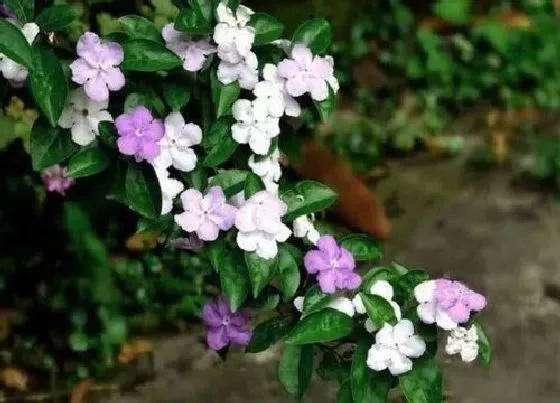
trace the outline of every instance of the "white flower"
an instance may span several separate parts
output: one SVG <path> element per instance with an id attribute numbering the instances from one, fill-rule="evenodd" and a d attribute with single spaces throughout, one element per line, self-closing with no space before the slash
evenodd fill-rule
<path id="1" fill-rule="evenodd" d="M 293 304 L 297 311 L 301 313 L 303 313 L 303 309 L 304 305 L 305 297 L 301 296 L 299 296 L 294 299 Z"/>
<path id="2" fill-rule="evenodd" d="M 351 300 L 345 297 L 338 297 L 329 303 L 326 307 L 334 309 L 351 317 L 353 317 L 355 313 L 355 310 Z M 303 313 L 303 309 L 304 305 L 305 297 L 299 296 L 294 299 L 293 304 L 298 312 Z"/>
<path id="3" fill-rule="evenodd" d="M 289 94 L 286 89 L 286 79 L 279 76 L 277 66 L 273 64 L 266 64 L 263 69 L 263 77 L 265 81 L 258 83 L 254 91 L 255 96 L 267 98 L 275 103 L 269 105 L 276 110 L 269 110 L 269 113 L 274 116 L 279 113 L 278 110 L 282 108 L 282 113 L 278 116 L 281 117 L 284 113 L 288 116 L 293 117 L 299 117 L 301 114 L 301 108 L 296 99 Z"/>
<path id="4" fill-rule="evenodd" d="M 327 55 L 323 58 L 325 58 L 327 62 L 331 65 L 332 69 L 331 73 L 327 79 L 327 81 L 335 93 L 336 93 L 340 90 L 340 85 L 334 74 L 334 60 L 332 56 L 331 55 Z"/>
<path id="5" fill-rule="evenodd" d="M 160 151 L 160 155 L 154 160 L 153 164 L 159 168 L 164 169 L 172 166 L 181 171 L 186 172 L 190 172 L 195 168 L 197 160 L 197 156 L 191 147 L 200 144 L 202 139 L 202 130 L 198 125 L 190 123 L 186 124 L 184 119 L 180 112 L 172 112 L 165 120 L 165 136 L 159 141 Z"/>
<path id="6" fill-rule="evenodd" d="M 473 362 L 477 357 L 479 352 L 478 335 L 475 325 L 470 327 L 472 328 L 468 329 L 459 326 L 451 331 L 448 336 L 445 350 L 449 355 L 460 354 L 461 358 L 464 362 Z"/>
<path id="7" fill-rule="evenodd" d="M 227 85 L 239 80 L 240 87 L 249 90 L 253 90 L 258 82 L 258 61 L 256 55 L 250 51 L 246 58 L 236 63 L 232 63 L 227 61 L 222 60 L 218 66 L 217 77 L 222 84 Z"/>
<path id="8" fill-rule="evenodd" d="M 389 282 L 385 280 L 379 280 L 374 282 L 370 288 L 369 293 L 372 295 L 376 295 L 381 297 L 387 300 L 393 308 L 395 313 L 395 317 L 400 320 L 402 316 L 400 308 L 398 304 L 392 300 L 394 293 L 393 289 Z M 364 314 L 367 312 L 362 299 L 359 294 L 354 297 L 353 301 L 352 301 L 356 309 L 359 314 Z M 366 330 L 371 333 L 376 332 L 379 328 L 368 318 L 365 323 Z"/>
<path id="9" fill-rule="evenodd" d="M 235 15 L 233 14 L 232 10 L 223 3 L 219 3 L 217 10 L 218 22 L 214 30 L 213 39 L 218 45 L 218 55 L 221 60 L 234 64 L 240 62 L 247 57 L 251 49 L 255 39 L 255 29 L 247 25 L 251 17 L 254 12 L 245 6 L 239 6 Z"/>
<path id="10" fill-rule="evenodd" d="M 280 153 L 277 148 L 271 155 L 264 158 L 253 154 L 249 159 L 248 164 L 252 171 L 261 178 L 267 190 L 276 194 L 278 190 L 278 181 L 280 178 L 282 173 L 279 161 Z"/>
<path id="11" fill-rule="evenodd" d="M 423 355 L 426 349 L 425 341 L 419 336 L 414 334 L 414 328 L 412 322 L 406 319 L 399 321 L 394 327 L 386 323 L 376 335 L 376 343 L 372 346 L 368 352 L 367 365 L 370 369 L 377 371 L 382 371 L 388 369 L 392 375 L 399 375 L 412 370 L 413 364 L 409 357 L 417 358 Z"/>
<path id="12" fill-rule="evenodd" d="M 269 115 L 279 118 L 284 115 L 285 107 L 285 102 L 282 89 L 278 87 L 275 83 L 268 81 L 261 81 L 256 84 L 253 92 L 256 97 L 264 102 L 268 105 L 268 111 Z"/>
<path id="13" fill-rule="evenodd" d="M 287 205 L 276 195 L 267 191 L 261 191 L 254 194 L 238 211 L 236 215 L 235 226 L 239 231 L 237 237 L 237 244 L 243 250 L 252 252 L 255 251 L 257 255 L 264 259 L 269 259 L 275 257 L 278 251 L 277 242 L 285 242 L 291 234 L 290 230 L 286 225 L 282 223 L 281 218 L 287 211 Z"/>
<path id="14" fill-rule="evenodd" d="M 59 126 L 66 129 L 71 129 L 72 140 L 77 144 L 81 146 L 85 146 L 93 142 L 99 133 L 98 126 L 101 121 L 114 121 L 107 109 L 109 101 L 96 101 L 88 97 L 82 88 L 71 91 L 58 122 Z"/>
<path id="15" fill-rule="evenodd" d="M 436 303 L 434 295 L 436 284 L 435 280 L 428 280 L 415 287 L 414 294 L 419 304 L 417 308 L 417 314 L 421 321 L 428 324 L 436 323 L 440 327 L 445 330 L 451 330 L 457 327 L 459 325 L 452 320 L 445 310 L 444 310 Z"/>
<path id="16" fill-rule="evenodd" d="M 279 119 L 268 115 L 268 105 L 264 102 L 257 100 L 251 101 L 242 99 L 235 102 L 232 108 L 234 118 L 239 122 L 232 126 L 232 136 L 239 144 L 248 144 L 254 153 L 261 155 L 267 154 L 271 144 L 271 139 L 279 135 L 280 131 L 279 123 Z"/>
<path id="17" fill-rule="evenodd" d="M 10 59 L 4 54 L 0 53 L 0 70 L 5 79 L 7 79 L 13 87 L 21 87 L 27 78 L 28 74 L 28 70 L 23 66 Z M 33 43 L 40 30 L 39 26 L 34 23 L 28 23 L 23 25 L 21 30 L 25 38 L 30 45 Z M 14 22 L 9 20 L 10 22 Z"/>
<path id="18" fill-rule="evenodd" d="M 293 229 L 294 237 L 299 238 L 307 238 L 311 243 L 315 244 L 319 239 L 321 235 L 315 228 L 313 223 L 313 219 L 306 215 L 298 217 L 294 220 L 293 225 Z"/>
<path id="19" fill-rule="evenodd" d="M 173 201 L 179 193 L 181 193 L 184 189 L 184 185 L 179 181 L 169 177 L 169 172 L 165 169 L 154 167 L 154 169 L 160 185 L 162 193 L 162 209 L 161 214 L 163 215 L 171 212 L 173 205 Z"/>

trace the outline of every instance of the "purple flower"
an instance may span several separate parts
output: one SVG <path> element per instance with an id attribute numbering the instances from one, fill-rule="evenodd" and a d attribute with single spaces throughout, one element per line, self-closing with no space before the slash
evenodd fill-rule
<path id="1" fill-rule="evenodd" d="M 77 83 L 84 86 L 85 91 L 90 98 L 97 101 L 106 101 L 109 97 L 109 90 L 113 91 L 117 91 L 123 88 L 125 84 L 125 78 L 120 69 L 116 67 L 124 60 L 124 53 L 122 47 L 117 43 L 102 43 L 98 35 L 90 32 L 87 32 L 80 37 L 77 46 L 77 52 L 80 57 L 71 64 L 70 68 L 72 72 L 72 80 Z"/>
<path id="2" fill-rule="evenodd" d="M 353 257 L 345 248 L 338 246 L 333 236 L 324 236 L 318 240 L 316 245 L 318 249 L 311 250 L 305 255 L 304 262 L 305 267 L 308 273 L 317 275 L 320 287 L 323 292 L 328 294 L 332 294 L 338 289 L 355 289 L 359 287 L 361 283 L 361 279 L 359 275 L 354 272 L 355 264 Z"/>
<path id="3" fill-rule="evenodd" d="M 214 350 L 218 351 L 231 344 L 241 346 L 246 346 L 251 339 L 252 333 L 249 328 L 249 312 L 245 310 L 233 313 L 222 295 L 215 303 L 209 303 L 204 306 L 203 311 L 203 319 L 208 328 L 207 333 L 207 342 L 209 347 Z"/>
<path id="4" fill-rule="evenodd" d="M 158 143 L 163 137 L 165 132 L 163 122 L 159 119 L 155 119 L 149 110 L 143 106 L 138 106 L 133 110 L 125 114 L 120 115 L 115 121 L 118 134 L 120 137 L 117 142 L 118 148 L 121 153 L 127 155 L 134 155 L 138 161 L 145 160 L 152 162 L 160 153 L 160 148 Z"/>
<path id="5" fill-rule="evenodd" d="M 45 187 L 48 192 L 55 192 L 65 196 L 65 191 L 69 189 L 74 183 L 74 179 L 67 175 L 67 169 L 57 164 L 56 164 L 43 171 L 42 176 Z"/>
<path id="6" fill-rule="evenodd" d="M 289 94 L 294 97 L 299 97 L 309 92 L 314 100 L 319 101 L 325 101 L 329 95 L 329 84 L 336 92 L 337 86 L 336 79 L 334 79 L 334 72 L 332 60 L 328 58 L 324 58 L 317 56 L 314 57 L 310 50 L 303 44 L 296 44 L 292 51 L 292 59 L 286 59 L 278 64 L 278 75 L 286 80 L 286 89 Z"/>
<path id="7" fill-rule="evenodd" d="M 227 203 L 225 196 L 222 190 L 219 186 L 214 186 L 209 189 L 208 193 L 204 196 L 197 190 L 193 189 L 189 189 L 181 194 L 181 201 L 185 212 L 175 216 L 175 222 L 184 230 L 190 233 L 195 232 L 202 241 L 213 241 L 217 239 L 220 230 L 227 231 L 233 226 L 237 209 Z"/>
<path id="8" fill-rule="evenodd" d="M 456 328 L 459 324 L 468 322 L 471 313 L 481 311 L 486 305 L 486 300 L 484 296 L 475 292 L 460 282 L 446 279 L 438 279 L 424 282 L 418 285 L 414 290 L 415 296 L 419 304 L 417 308 L 417 312 L 419 317 L 422 322 L 430 324 L 434 323 L 446 330 L 450 330 Z"/>
<path id="9" fill-rule="evenodd" d="M 211 45 L 209 39 L 203 39 L 196 41 L 192 40 L 192 38 L 181 32 L 174 29 L 174 24 L 170 23 L 165 26 L 162 31 L 162 35 L 166 43 L 167 48 L 172 51 L 184 61 L 183 67 L 186 71 L 195 72 L 202 69 L 207 58 L 207 56 L 217 51 L 215 47 Z"/>

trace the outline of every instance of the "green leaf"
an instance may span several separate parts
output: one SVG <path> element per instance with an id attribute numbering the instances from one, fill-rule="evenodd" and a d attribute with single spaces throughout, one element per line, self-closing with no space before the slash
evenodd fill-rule
<path id="1" fill-rule="evenodd" d="M 295 317 L 289 316 L 277 316 L 261 323 L 255 327 L 250 343 L 246 348 L 246 353 L 258 353 L 266 350 L 271 346 L 277 343 L 291 331 L 296 321 Z"/>
<path id="2" fill-rule="evenodd" d="M 128 15 L 119 18 L 118 20 L 126 34 L 132 39 L 141 39 L 150 40 L 155 42 L 164 43 L 160 32 L 153 22 L 141 16 L 135 15 Z"/>
<path id="3" fill-rule="evenodd" d="M 322 352 L 323 358 L 316 370 L 316 372 L 321 379 L 325 381 L 335 381 L 342 383 L 349 378 L 350 368 L 349 363 L 341 359 L 336 355 L 332 352 L 328 350 L 323 350 Z"/>
<path id="4" fill-rule="evenodd" d="M 83 352 L 87 351 L 89 346 L 89 342 L 87 334 L 82 332 L 75 332 L 70 334 L 69 340 L 70 346 L 73 351 L 78 352 Z"/>
<path id="5" fill-rule="evenodd" d="M 332 29 L 329 23 L 325 19 L 317 18 L 308 21 L 301 25 L 296 31 L 293 36 L 292 42 L 295 44 L 301 43 L 307 45 L 311 50 L 315 54 L 321 53 L 327 50 L 331 44 L 333 37 Z"/>
<path id="6" fill-rule="evenodd" d="M 161 215 L 162 201 L 162 196 L 160 186 L 152 166 L 148 164 L 141 164 L 131 163 L 128 167 L 126 175 L 126 192 L 128 201 L 130 208 L 145 217 L 151 219 L 155 219 Z"/>
<path id="7" fill-rule="evenodd" d="M 369 317 L 372 320 L 373 324 L 379 327 L 383 326 L 386 323 L 395 324 L 397 320 L 394 309 L 388 301 L 384 298 L 377 295 L 372 295 L 364 293 L 360 293 L 360 295 Z"/>
<path id="8" fill-rule="evenodd" d="M 33 61 L 31 48 L 22 32 L 13 24 L 6 19 L 0 19 L 0 52 L 6 55 L 10 59 L 22 65 L 31 71 L 33 68 Z"/>
<path id="9" fill-rule="evenodd" d="M 366 261 L 379 260 L 382 256 L 379 243 L 373 240 L 366 235 L 353 234 L 343 238 L 340 245 L 350 252 L 356 261 Z"/>
<path id="10" fill-rule="evenodd" d="M 301 400 L 308 388 L 311 380 L 313 369 L 313 356 L 314 358 L 313 345 L 302 346 L 286 345 L 278 369 L 278 376 L 280 381 L 285 388 L 292 396 L 296 400 Z"/>
<path id="11" fill-rule="evenodd" d="M 118 135 L 115 127 L 113 123 L 109 121 L 101 121 L 98 125 L 99 135 L 99 139 L 106 145 L 113 148 L 117 148 L 116 142 L 117 144 Z"/>
<path id="12" fill-rule="evenodd" d="M 179 57 L 169 50 L 164 45 L 145 39 L 133 39 L 124 43 L 124 60 L 121 67 L 126 70 L 147 72 L 166 71 L 175 69 L 181 67 L 183 63 Z"/>
<path id="13" fill-rule="evenodd" d="M 112 317 L 110 321 L 108 321 L 106 331 L 102 336 L 105 341 L 113 345 L 120 345 L 125 343 L 127 339 L 128 332 L 127 323 L 123 317 L 119 316 L 120 317 Z"/>
<path id="14" fill-rule="evenodd" d="M 245 301 L 249 293 L 250 285 L 246 266 L 241 257 L 235 256 L 221 257 L 220 278 L 221 287 L 227 299 L 232 312 L 236 312 L 242 305 Z"/>
<path id="15" fill-rule="evenodd" d="M 322 292 L 318 284 L 315 284 L 308 289 L 304 297 L 304 301 L 303 312 L 306 315 L 320 310 L 328 306 L 333 300 L 335 296 L 331 294 L 328 295 Z"/>
<path id="16" fill-rule="evenodd" d="M 45 9 L 36 17 L 35 21 L 40 27 L 42 32 L 56 32 L 64 29 L 74 22 L 77 19 L 78 15 L 74 8 L 68 5 L 54 5 Z"/>
<path id="17" fill-rule="evenodd" d="M 329 84 L 329 95 L 327 99 L 321 102 L 314 101 L 315 106 L 322 120 L 325 121 L 329 120 L 332 114 L 336 107 L 336 102 L 337 98 L 333 89 Z"/>
<path id="18" fill-rule="evenodd" d="M 443 394 L 442 375 L 440 370 L 433 360 L 414 360 L 413 369 L 399 377 L 399 386 L 409 403 L 443 403 Z"/>
<path id="19" fill-rule="evenodd" d="M 225 132 L 221 131 L 219 132 L 224 134 L 219 140 L 208 152 L 208 154 L 203 161 L 203 165 L 209 167 L 217 167 L 221 165 L 229 159 L 235 152 L 239 145 L 233 138 L 231 134 L 231 126 L 227 126 Z"/>
<path id="20" fill-rule="evenodd" d="M 203 14 L 201 9 L 197 8 L 183 10 L 178 16 L 175 22 L 175 29 L 189 34 L 201 35 L 208 34 L 212 33 L 212 27 L 208 21 Z"/>
<path id="21" fill-rule="evenodd" d="M 208 184 L 208 169 L 200 166 L 198 166 L 192 171 L 188 173 L 183 174 L 183 176 L 190 187 L 200 191 L 204 191 Z"/>
<path id="22" fill-rule="evenodd" d="M 244 186 L 248 173 L 247 171 L 233 170 L 229 170 L 225 171 L 222 171 L 212 178 L 210 186 L 216 185 L 222 188 L 227 198 L 229 198 L 235 195 L 243 190 Z"/>
<path id="23" fill-rule="evenodd" d="M 256 298 L 272 278 L 275 276 L 278 264 L 277 256 L 271 259 L 264 259 L 260 257 L 254 252 L 245 252 L 245 262 L 247 266 L 250 281 L 252 286 L 253 296 Z"/>
<path id="24" fill-rule="evenodd" d="M 20 22 L 25 23 L 33 21 L 34 11 L 34 6 L 35 0 L 4 0 L 3 2 L 5 6 L 13 12 L 17 17 Z"/>
<path id="25" fill-rule="evenodd" d="M 191 7 L 204 17 L 204 18 L 208 23 L 212 23 L 214 8 L 216 7 L 213 0 L 189 0 Z"/>
<path id="26" fill-rule="evenodd" d="M 41 171 L 51 166 L 62 162 L 79 148 L 71 139 L 70 135 L 62 132 L 58 127 L 48 127 L 43 121 L 39 120 L 34 124 L 31 134 L 30 147 L 30 152 L 32 160 L 33 169 L 36 171 Z"/>
<path id="27" fill-rule="evenodd" d="M 348 380 L 341 385 L 336 397 L 336 403 L 354 403 L 354 401 L 352 395 L 351 385 L 349 380 Z"/>
<path id="28" fill-rule="evenodd" d="M 414 288 L 421 283 L 428 280 L 429 276 L 425 271 L 421 270 L 412 270 L 397 278 L 393 281 L 393 285 L 395 290 L 395 298 L 403 302 L 403 304 L 410 300 L 414 298 Z"/>
<path id="29" fill-rule="evenodd" d="M 310 314 L 302 318 L 291 333 L 286 341 L 289 344 L 308 344 L 329 342 L 343 338 L 349 335 L 352 331 L 352 318 L 345 314 L 331 308 L 326 308 L 314 313 Z"/>
<path id="30" fill-rule="evenodd" d="M 470 11 L 471 7 L 471 0 L 438 0 L 434 5 L 434 13 L 438 16 L 447 21 L 455 23 L 467 23 L 469 20 Z"/>
<path id="31" fill-rule="evenodd" d="M 67 170 L 68 168 L 68 175 L 75 178 L 91 176 L 99 173 L 105 170 L 110 165 L 110 159 L 105 152 L 96 145 L 84 148 L 72 157 L 68 163 Z"/>
<path id="32" fill-rule="evenodd" d="M 161 216 L 155 219 L 148 219 L 142 218 L 138 221 L 137 228 L 137 233 L 141 234 L 144 233 L 163 233 L 169 230 L 173 227 L 174 221 L 173 214 L 169 213 Z"/>
<path id="33" fill-rule="evenodd" d="M 257 175 L 253 173 L 249 173 L 246 180 L 244 191 L 245 199 L 247 200 L 256 193 L 260 191 L 265 189 L 265 186 L 261 178 Z"/>
<path id="34" fill-rule="evenodd" d="M 280 280 L 280 287 L 283 293 L 285 301 L 291 301 L 294 297 L 299 287 L 301 280 L 301 275 L 296 260 L 284 244 L 279 246 L 278 259 L 278 269 Z"/>
<path id="35" fill-rule="evenodd" d="M 274 17 L 268 14 L 262 13 L 254 13 L 251 17 L 249 25 L 255 28 L 255 45 L 261 45 L 270 43 L 280 38 L 284 30 L 284 26 Z"/>
<path id="36" fill-rule="evenodd" d="M 158 95 L 153 89 L 149 88 L 140 88 L 137 92 L 133 92 L 128 95 L 125 101 L 124 106 L 124 111 L 127 113 L 139 106 L 144 106 L 157 114 L 161 116 L 165 115 L 166 109 L 162 99 Z"/>
<path id="37" fill-rule="evenodd" d="M 175 111 L 178 111 L 182 108 L 189 102 L 191 93 L 188 84 L 174 82 L 172 83 L 167 82 L 163 84 L 163 96 L 168 105 Z"/>
<path id="38" fill-rule="evenodd" d="M 489 340 L 486 334 L 480 324 L 475 322 L 472 326 L 475 326 L 477 331 L 478 337 L 479 352 L 478 357 L 483 364 L 487 366 L 490 364 L 492 355 L 492 348 Z"/>
<path id="39" fill-rule="evenodd" d="M 222 85 L 214 73 L 211 77 L 212 98 L 216 113 L 216 117 L 219 118 L 223 116 L 228 116 L 232 114 L 232 106 L 239 96 L 240 92 L 240 87 L 237 81 L 228 85 Z"/>
<path id="40" fill-rule="evenodd" d="M 281 196 L 282 200 L 288 204 L 288 210 L 284 218 L 287 221 L 291 221 L 300 216 L 321 211 L 331 206 L 337 200 L 337 194 L 325 185 L 314 181 L 304 181 L 296 184 L 294 189 L 284 192 Z"/>
<path id="41" fill-rule="evenodd" d="M 353 357 L 350 382 L 352 391 L 353 401 L 357 403 L 386 403 L 391 386 L 392 380 L 390 376 L 385 373 L 374 372 L 367 367 L 367 360 L 368 352 L 372 342 L 361 341 L 358 345 Z"/>
<path id="42" fill-rule="evenodd" d="M 33 51 L 33 61 L 35 68 L 29 75 L 28 85 L 35 101 L 51 125 L 55 127 L 64 107 L 68 93 L 68 86 L 62 65 L 56 56 L 51 51 L 41 48 L 35 48 Z"/>

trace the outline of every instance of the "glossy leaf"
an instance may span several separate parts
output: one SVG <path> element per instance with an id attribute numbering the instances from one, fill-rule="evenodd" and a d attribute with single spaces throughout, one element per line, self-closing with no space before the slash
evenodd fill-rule
<path id="1" fill-rule="evenodd" d="M 361 341 L 354 352 L 351 371 L 351 377 L 350 381 L 353 399 L 354 403 L 386 403 L 392 380 L 390 376 L 383 372 L 375 372 L 368 368 L 367 361 L 368 352 L 372 342 L 366 341 Z"/>
<path id="2" fill-rule="evenodd" d="M 219 270 L 221 287 L 228 301 L 228 303 L 232 311 L 235 312 L 242 306 L 249 294 L 250 288 L 249 278 L 247 274 L 247 269 L 242 259 L 235 256 L 227 256 L 220 260 L 220 266 Z"/>
<path id="3" fill-rule="evenodd" d="M 62 4 L 63 5 L 54 5 L 45 9 L 36 17 L 35 21 L 40 28 L 42 32 L 56 32 L 65 29 L 77 19 L 78 15 L 75 9 L 71 6 Z"/>
<path id="4" fill-rule="evenodd" d="M 210 185 L 217 185 L 221 187 L 225 193 L 226 197 L 230 198 L 244 189 L 244 186 L 248 173 L 247 171 L 233 170 L 226 170 L 228 171 L 223 171 L 214 176 L 212 180 Z"/>
<path id="5" fill-rule="evenodd" d="M 342 239 L 341 246 L 348 250 L 352 255 L 356 261 L 366 261 L 379 260 L 382 256 L 379 243 L 371 239 L 369 236 L 356 234 L 352 234 Z"/>
<path id="6" fill-rule="evenodd" d="M 324 343 L 340 339 L 349 335 L 352 331 L 352 318 L 345 314 L 331 308 L 326 308 L 314 313 L 304 316 L 289 335 L 286 343 L 299 345 L 303 344 Z"/>
<path id="7" fill-rule="evenodd" d="M 487 366 L 490 364 L 492 356 L 492 348 L 489 340 L 486 334 L 480 324 L 476 323 L 472 325 L 476 327 L 478 338 L 479 351 L 478 358 L 483 364 Z"/>
<path id="8" fill-rule="evenodd" d="M 399 382 L 400 388 L 409 403 L 443 403 L 443 394 L 442 375 L 440 370 L 433 360 L 422 359 L 414 361 L 413 369 L 399 377 Z"/>
<path id="9" fill-rule="evenodd" d="M 296 184 L 294 189 L 283 193 L 281 196 L 282 200 L 288 204 L 288 210 L 284 218 L 287 222 L 293 220 L 299 216 L 318 212 L 328 208 L 337 200 L 337 194 L 327 186 L 314 181 L 304 181 Z"/>
<path id="10" fill-rule="evenodd" d="M 138 213 L 147 218 L 154 219 L 160 216 L 162 204 L 162 198 L 160 186 L 152 166 L 147 164 L 141 164 L 131 163 L 128 167 L 126 175 L 126 191 L 128 202 L 131 208 Z"/>
<path id="11" fill-rule="evenodd" d="M 121 67 L 126 70 L 147 72 L 166 71 L 175 69 L 181 67 L 183 63 L 181 59 L 163 45 L 146 39 L 133 39 L 124 43 L 123 47 L 124 51 L 124 60 Z"/>
<path id="12" fill-rule="evenodd" d="M 262 13 L 256 13 L 251 16 L 251 19 L 249 25 L 255 28 L 255 45 L 261 45 L 270 43 L 280 38 L 284 30 L 284 26 L 274 17 L 268 14 Z"/>
<path id="13" fill-rule="evenodd" d="M 232 114 L 232 106 L 239 97 L 240 91 L 240 87 L 238 82 L 235 82 L 228 85 L 223 85 L 214 74 L 212 76 L 212 80 L 211 84 L 212 88 L 212 98 L 217 118 L 230 115 Z"/>
<path id="14" fill-rule="evenodd" d="M 293 36 L 292 42 L 295 44 L 300 43 L 306 44 L 312 51 L 315 54 L 321 53 L 327 50 L 331 44 L 333 37 L 332 29 L 329 23 L 325 19 L 317 18 L 308 21 L 301 25 L 296 31 Z"/>
<path id="15" fill-rule="evenodd" d="M 377 295 L 373 295 L 362 293 L 360 295 L 369 317 L 376 326 L 379 327 L 383 326 L 386 323 L 395 324 L 397 320 L 394 309 L 388 301 L 384 298 Z"/>
<path id="16" fill-rule="evenodd" d="M 39 120 L 33 125 L 30 142 L 30 150 L 33 168 L 36 171 L 41 171 L 51 166 L 62 162 L 78 149 L 78 146 L 71 140 L 71 136 L 67 133 L 62 132 L 59 128 L 48 127 L 43 121 Z"/>
<path id="17" fill-rule="evenodd" d="M 186 33 L 191 34 L 199 35 L 208 34 L 212 33 L 212 27 L 209 22 L 205 17 L 202 10 L 199 8 L 194 8 L 190 9 L 187 9 L 181 12 L 177 18 L 175 22 L 175 29 Z"/>
<path id="18" fill-rule="evenodd" d="M 329 120 L 331 116 L 336 107 L 336 102 L 337 98 L 333 89 L 329 84 L 329 95 L 327 99 L 321 102 L 314 101 L 315 106 L 322 120 L 325 121 Z"/>
<path id="19" fill-rule="evenodd" d="M 245 199 L 247 200 L 256 193 L 260 191 L 265 189 L 265 186 L 261 178 L 257 175 L 253 173 L 249 173 L 246 180 L 244 191 Z"/>
<path id="20" fill-rule="evenodd" d="M 14 13 L 19 21 L 24 23 L 33 21 L 34 11 L 34 6 L 35 0 L 4 0 L 3 4 Z"/>
<path id="21" fill-rule="evenodd" d="M 266 350 L 271 346 L 277 343 L 291 331 L 296 321 L 295 317 L 289 316 L 276 316 L 261 323 L 254 329 L 252 338 L 249 344 L 246 348 L 246 352 L 251 353 L 258 353 Z"/>
<path id="22" fill-rule="evenodd" d="M 91 176 L 100 173 L 108 167 L 110 163 L 110 159 L 106 153 L 96 145 L 93 145 L 82 149 L 70 159 L 67 167 L 69 175 L 75 178 Z"/>
<path id="23" fill-rule="evenodd" d="M 252 287 L 253 297 L 256 298 L 276 273 L 278 264 L 278 260 L 277 257 L 270 259 L 264 259 L 260 257 L 254 252 L 245 252 L 245 262 L 247 266 L 249 277 Z"/>
<path id="24" fill-rule="evenodd" d="M 184 107 L 189 101 L 191 95 L 189 86 L 187 84 L 174 82 L 172 83 L 165 83 L 163 86 L 163 96 L 168 105 L 175 111 L 177 111 Z"/>
<path id="25" fill-rule="evenodd" d="M 299 287 L 301 280 L 301 275 L 295 258 L 284 245 L 280 245 L 278 255 L 278 272 L 280 280 L 280 284 L 284 297 L 284 301 L 291 301 L 294 297 Z"/>
<path id="26" fill-rule="evenodd" d="M 156 42 L 163 43 L 163 40 L 160 32 L 153 22 L 144 17 L 136 15 L 129 15 L 118 18 L 123 29 L 130 39 L 144 39 Z"/>
<path id="27" fill-rule="evenodd" d="M 301 400 L 308 388 L 311 380 L 313 369 L 313 346 L 302 346 L 286 345 L 278 369 L 278 376 L 280 381 L 285 388 L 292 396 L 296 400 Z"/>

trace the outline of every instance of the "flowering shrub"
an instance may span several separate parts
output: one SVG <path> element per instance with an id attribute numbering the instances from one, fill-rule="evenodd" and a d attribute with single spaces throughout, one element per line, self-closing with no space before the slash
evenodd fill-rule
<path id="1" fill-rule="evenodd" d="M 340 382 L 339 402 L 386 401 L 390 389 L 399 386 L 409 402 L 442 402 L 442 376 L 433 358 L 437 350 L 437 328 L 448 331 L 446 351 L 470 362 L 477 357 L 487 364 L 491 346 L 474 316 L 486 306 L 485 298 L 458 282 L 444 279 L 430 280 L 423 270 L 409 270 L 397 265 L 373 268 L 362 276 L 357 265 L 379 259 L 378 243 L 364 235 L 349 235 L 338 239 L 315 228 L 314 215 L 333 205 L 337 195 L 325 185 L 311 181 L 294 182 L 282 174 L 282 166 L 297 155 L 297 137 L 308 134 L 314 120 L 330 116 L 338 86 L 331 57 L 325 54 L 333 37 L 328 22 L 314 18 L 298 28 L 290 40 L 282 39 L 283 25 L 269 14 L 257 13 L 235 1 L 195 0 L 183 2 L 179 16 L 160 31 L 149 20 L 133 15 L 120 18 L 125 31 L 102 37 L 90 31 L 82 35 L 72 53 L 58 47 L 51 34 L 71 24 L 75 16 L 63 5 L 34 10 L 32 1 L 13 0 L 5 2 L 15 14 L 0 21 L 1 72 L 12 86 L 24 84 L 41 113 L 31 132 L 30 151 L 33 168 L 42 175 L 49 197 L 67 197 L 66 214 L 67 232 L 78 259 L 94 271 L 107 266 L 107 255 L 72 196 L 74 188 L 87 183 L 89 195 L 97 194 L 128 207 L 138 215 L 138 234 L 155 233 L 161 261 L 170 268 L 186 256 L 201 276 L 196 280 L 207 285 L 211 296 L 199 313 L 207 327 L 207 346 L 224 354 L 230 346 L 243 346 L 248 353 L 258 353 L 283 340 L 286 344 L 278 372 L 280 381 L 297 400 L 305 394 L 314 370 L 324 379 Z M 109 328 L 98 345 L 79 333 L 72 333 L 69 340 L 74 351 L 87 352 L 99 347 L 106 353 L 125 341 L 127 322 L 99 309 L 100 326 Z M 91 295 L 106 302 L 107 289 L 98 289 Z M 83 316 L 72 320 L 84 324 Z M 264 322 L 258 312 L 267 312 Z"/>

